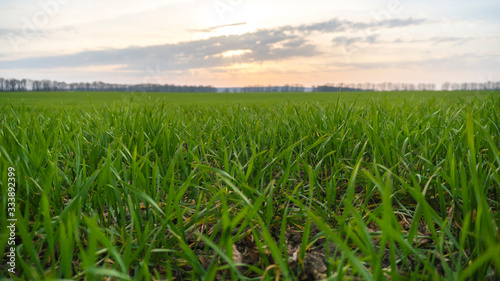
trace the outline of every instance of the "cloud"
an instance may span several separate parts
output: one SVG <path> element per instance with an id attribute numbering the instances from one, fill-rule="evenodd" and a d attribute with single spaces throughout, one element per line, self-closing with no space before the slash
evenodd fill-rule
<path id="1" fill-rule="evenodd" d="M 338 36 L 333 38 L 332 41 L 335 46 L 343 46 L 348 47 L 355 44 L 371 44 L 376 42 L 378 38 L 377 29 L 388 28 L 397 28 L 424 24 L 428 22 L 424 19 L 420 19 L 408 18 L 406 19 L 394 19 L 379 21 L 375 21 L 367 23 L 361 22 L 353 22 L 349 21 L 341 22 L 334 22 L 330 21 L 329 24 L 323 25 L 311 25 L 306 30 L 317 30 L 333 32 L 334 31 L 360 31 L 357 33 L 364 33 L 363 30 L 369 30 L 364 36 Z"/>
<path id="2" fill-rule="evenodd" d="M 55 36 L 59 36 L 61 32 L 73 33 L 77 31 L 72 27 L 60 27 L 62 28 L 42 29 L 33 28 L 19 29 L 0 29 L 0 38 L 23 38 L 27 39 L 36 38 L 46 38 Z"/>
<path id="3" fill-rule="evenodd" d="M 294 29 L 305 32 L 314 32 L 331 33 L 349 31 L 354 31 L 361 30 L 369 28 L 394 28 L 425 24 L 428 20 L 422 19 L 406 18 L 408 19 L 392 19 L 379 21 L 365 22 L 354 22 L 346 20 L 331 19 L 331 20 L 323 22 L 299 26 Z"/>
<path id="4" fill-rule="evenodd" d="M 378 26 L 386 27 L 391 28 L 404 27 L 408 26 L 419 25 L 427 23 L 429 23 L 429 21 L 425 19 L 420 19 L 408 18 L 406 19 L 394 19 L 386 20 L 378 22 Z"/>
<path id="5" fill-rule="evenodd" d="M 396 39 L 392 41 L 388 41 L 382 42 L 380 43 L 417 43 L 430 44 L 428 43 L 435 44 L 452 44 L 455 46 L 461 45 L 470 42 L 482 39 L 493 39 L 493 37 L 472 37 L 468 36 L 464 37 L 442 36 L 439 37 L 425 38 L 416 39 L 410 38 L 408 40 L 404 40 L 401 38 Z"/>
<path id="6" fill-rule="evenodd" d="M 311 43 L 306 39 L 310 32 L 332 33 L 378 26 L 389 28 L 405 26 L 424 23 L 424 20 L 405 19 L 365 23 L 332 19 L 327 21 L 305 25 L 293 26 L 287 26 L 271 29 L 263 29 L 248 33 L 239 35 L 219 36 L 206 39 L 170 44 L 142 47 L 130 47 L 122 49 L 111 49 L 95 51 L 86 51 L 70 55 L 41 57 L 0 62 L 0 69 L 38 69 L 111 65 L 125 65 L 122 69 L 134 71 L 143 71 L 147 68 L 159 68 L 163 71 L 179 71 L 193 69 L 227 66 L 238 63 L 247 63 L 271 61 L 277 61 L 297 57 L 311 57 L 321 54 L 316 45 Z M 371 42 L 376 40 L 376 36 L 369 36 L 365 38 L 355 37 L 351 38 L 341 37 L 335 38 L 333 42 L 351 44 L 360 40 Z M 231 56 L 222 56 L 223 53 L 237 50 L 250 50 Z M 237 25 L 245 23 L 237 23 L 232 25 L 216 26 L 203 31 Z"/>
<path id="7" fill-rule="evenodd" d="M 0 29 L 0 37 L 23 37 L 27 35 L 25 34 L 29 34 L 31 36 L 39 36 L 43 37 L 46 32 L 43 31 L 38 29 L 29 30 L 15 29 Z"/>
<path id="8" fill-rule="evenodd" d="M 209 33 L 221 28 L 228 27 L 243 25 L 244 25 L 248 24 L 246 22 L 242 22 L 240 23 L 236 23 L 224 25 L 215 26 L 206 28 L 204 29 L 189 29 L 188 31 L 192 32 Z"/>
<path id="9" fill-rule="evenodd" d="M 358 70 L 381 69 L 387 69 L 391 68 L 398 69 L 418 69 L 431 70 L 454 69 L 458 69 L 467 66 L 467 69 L 496 69 L 500 61 L 499 57 L 500 53 L 498 52 L 472 53 L 469 52 L 463 53 L 450 54 L 439 57 L 429 57 L 416 60 L 406 59 L 394 61 L 357 62 L 339 62 L 334 65 L 344 70 Z"/>
<path id="10" fill-rule="evenodd" d="M 442 43 L 454 43 L 454 45 L 461 45 L 470 41 L 476 40 L 476 38 L 466 37 L 433 37 L 435 38 L 431 38 L 430 41 L 437 44 Z"/>
<path id="11" fill-rule="evenodd" d="M 295 29 L 299 31 L 308 32 L 319 32 L 328 33 L 345 31 L 347 28 L 351 23 L 350 21 L 344 21 L 336 19 L 331 19 L 331 20 L 323 22 L 299 26 Z"/>
<path id="12" fill-rule="evenodd" d="M 280 60 L 295 57 L 304 57 L 313 56 L 319 53 L 314 45 L 310 44 L 298 35 L 285 34 L 284 30 L 277 29 L 275 30 L 259 30 L 255 32 L 238 35 L 212 37 L 207 39 L 171 44 L 143 47 L 131 47 L 123 49 L 114 49 L 82 52 L 72 55 L 56 56 L 33 58 L 14 61 L 3 61 L 0 65 L 0 69 L 19 68 L 47 68 L 104 65 L 113 65 L 126 64 L 128 70 L 144 70 L 147 66 L 151 67 L 159 65 L 161 69 L 167 71 L 214 67 L 246 62 L 259 62 L 273 60 Z M 227 58 L 220 55 L 224 52 L 242 49 L 252 51 Z"/>
<path id="13" fill-rule="evenodd" d="M 332 41 L 335 45 L 339 46 L 341 45 L 345 46 L 349 46 L 353 44 L 362 43 L 374 43 L 376 40 L 378 36 L 376 35 L 369 35 L 371 36 L 359 37 L 361 36 L 356 37 L 352 37 L 340 36 L 333 38 Z"/>

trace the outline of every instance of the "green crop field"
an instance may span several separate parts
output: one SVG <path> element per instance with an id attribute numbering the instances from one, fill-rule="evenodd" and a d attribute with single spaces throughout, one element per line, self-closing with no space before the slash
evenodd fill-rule
<path id="1" fill-rule="evenodd" d="M 16 259 L 16 274 L 2 271 L 3 276 L 19 280 L 63 279 L 86 280 L 478 280 L 498 280 L 500 276 L 500 113 L 500 91 L 492 92 L 322 93 L 184 94 L 74 93 L 0 93 L 0 144 L 2 249 L 13 248 Z M 12 239 L 3 224 L 9 219 L 15 219 L 16 233 Z M 10 260 L 5 250 L 2 257 L 2 266 Z"/>
<path id="2" fill-rule="evenodd" d="M 181 105 L 204 104 L 229 104 L 284 103 L 294 103 L 335 102 L 340 96 L 345 102 L 366 101 L 370 98 L 381 99 L 386 99 L 393 103 L 404 99 L 408 102 L 418 102 L 431 99 L 454 101 L 469 100 L 476 98 L 483 99 L 492 95 L 500 98 L 500 91 L 488 91 L 451 91 L 447 92 L 437 91 L 422 92 L 417 91 L 391 92 L 356 92 L 348 93 L 314 92 L 305 93 L 301 92 L 284 93 L 280 92 L 266 93 L 133 93 L 111 92 L 6 92 L 0 93 L 0 106 L 7 105 L 47 106 L 56 107 L 63 105 L 68 107 L 75 106 L 92 106 L 113 105 L 114 103 L 127 104 L 131 101 L 135 105 L 140 105 L 160 103 L 168 103 Z"/>

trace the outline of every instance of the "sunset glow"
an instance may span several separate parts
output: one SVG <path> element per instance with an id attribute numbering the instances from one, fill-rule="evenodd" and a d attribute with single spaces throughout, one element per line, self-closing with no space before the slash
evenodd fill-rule
<path id="1" fill-rule="evenodd" d="M 500 36 L 499 3 L 495 1 L 442 1 L 438 3 L 429 1 L 372 1 L 365 5 L 326 0 L 298 1 L 210 1 L 193 0 L 185 1 L 147 1 L 138 7 L 135 1 L 65 1 L 50 7 L 36 1 L 28 0 L 0 5 L 0 77 L 13 78 L 47 79 L 71 82 L 104 80 L 113 83 L 140 83 L 146 80 L 157 80 L 166 83 L 209 83 L 221 87 L 274 83 L 300 83 L 307 86 L 324 83 L 403 82 L 415 83 L 476 82 L 500 79 Z"/>

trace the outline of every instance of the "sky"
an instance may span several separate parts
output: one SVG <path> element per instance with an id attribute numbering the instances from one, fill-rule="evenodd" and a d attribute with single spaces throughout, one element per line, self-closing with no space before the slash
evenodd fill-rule
<path id="1" fill-rule="evenodd" d="M 500 81 L 500 1 L 482 1 L 374 0 L 370 1 L 302 0 L 166 0 L 89 0 L 85 1 L 69 0 L 0 0 L 0 77 L 13 78 L 46 79 L 69 82 L 83 82 L 102 81 L 108 83 L 136 84 L 143 83 L 192 85 L 209 85 L 217 87 L 231 87 L 253 85 L 279 85 L 299 83 L 308 86 L 330 83 L 424 83 Z"/>

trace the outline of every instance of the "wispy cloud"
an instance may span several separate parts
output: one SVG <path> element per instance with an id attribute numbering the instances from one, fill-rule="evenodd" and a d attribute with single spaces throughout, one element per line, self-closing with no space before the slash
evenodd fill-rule
<path id="1" fill-rule="evenodd" d="M 305 32 L 315 32 L 330 33 L 347 31 L 352 30 L 359 30 L 371 28 L 394 28 L 411 26 L 416 25 L 421 25 L 427 23 L 427 19 L 406 18 L 408 19 L 392 19 L 379 21 L 363 22 L 355 22 L 346 20 L 332 19 L 328 21 L 311 24 L 303 25 L 299 26 L 295 28 L 289 26 L 288 28 L 293 30 L 294 29 Z"/>
<path id="2" fill-rule="evenodd" d="M 0 37 L 16 37 L 25 36 L 26 33 L 28 33 L 28 31 L 20 29 L 0 29 Z M 29 34 L 32 36 L 38 36 L 43 37 L 46 32 L 38 29 L 33 29 L 35 30 L 29 30 Z"/>
<path id="3" fill-rule="evenodd" d="M 338 62 L 335 66 L 345 70 L 357 70 L 380 69 L 387 69 L 391 68 L 400 69 L 408 69 L 413 68 L 434 70 L 451 69 L 456 69 L 463 68 L 466 64 L 467 68 L 482 69 L 486 70 L 493 69 L 500 63 L 500 59 L 496 59 L 500 56 L 500 52 L 489 52 L 487 53 L 463 53 L 451 54 L 438 57 L 431 57 L 419 59 L 418 60 L 409 58 L 400 60 L 388 61 L 380 62 L 382 61 L 370 62 L 350 62 L 352 63 Z"/>
<path id="4" fill-rule="evenodd" d="M 32 37 L 46 38 L 58 34 L 62 32 L 76 32 L 75 28 L 71 27 L 60 27 L 62 28 L 40 29 L 31 28 L 29 29 L 0 29 L 0 38 L 10 38 L 25 37 L 34 38 Z"/>
<path id="5" fill-rule="evenodd" d="M 453 37 L 447 36 L 449 37 L 435 37 L 430 39 L 430 41 L 437 44 L 440 43 L 452 43 L 455 45 L 460 45 L 477 39 L 478 38 L 468 37 Z"/>
<path id="6" fill-rule="evenodd" d="M 374 34 L 365 37 L 357 36 L 351 37 L 343 36 L 339 36 L 332 39 L 332 42 L 336 45 L 350 46 L 350 45 L 358 43 L 374 43 L 376 40 L 378 36 Z"/>
<path id="7" fill-rule="evenodd" d="M 228 27 L 238 26 L 242 25 L 246 25 L 248 23 L 244 22 L 240 22 L 242 23 L 235 23 L 231 24 L 221 25 L 210 27 L 203 29 L 190 29 L 187 31 L 194 32 L 205 33 L 209 33 L 221 28 Z"/>
<path id="8" fill-rule="evenodd" d="M 410 43 L 435 44 L 433 45 L 440 44 L 451 44 L 455 46 L 461 45 L 469 42 L 474 41 L 481 39 L 492 39 L 492 37 L 485 38 L 468 36 L 459 37 L 457 36 L 438 36 L 440 37 L 424 38 L 414 39 L 408 40 L 404 40 L 400 38 L 390 41 L 381 41 L 378 43 L 386 43 L 390 44 L 395 43 Z"/>

